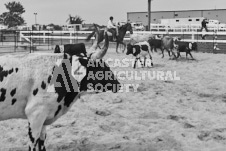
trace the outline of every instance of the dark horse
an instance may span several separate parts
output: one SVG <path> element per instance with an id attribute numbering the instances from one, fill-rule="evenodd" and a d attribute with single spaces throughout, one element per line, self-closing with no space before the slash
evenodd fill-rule
<path id="1" fill-rule="evenodd" d="M 130 34 L 134 34 L 133 33 L 132 27 L 130 23 L 126 23 L 126 24 L 119 27 L 118 31 L 118 35 L 116 39 L 116 41 L 113 41 L 113 37 L 112 34 L 109 34 L 109 41 L 113 42 L 116 42 L 116 51 L 118 54 L 118 48 L 119 44 L 122 44 L 124 46 L 123 53 L 126 47 L 126 45 L 123 41 L 124 38 L 127 31 L 130 31 Z M 104 30 L 106 29 L 100 29 L 99 32 L 98 44 L 104 40 Z M 86 39 L 86 41 L 88 41 L 92 38 L 91 37 L 95 35 L 95 31 L 93 31 Z"/>

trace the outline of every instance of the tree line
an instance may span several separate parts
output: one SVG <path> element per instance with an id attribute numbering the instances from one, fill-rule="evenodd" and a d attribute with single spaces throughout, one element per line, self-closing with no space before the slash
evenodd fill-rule
<path id="1" fill-rule="evenodd" d="M 7 12 L 2 13 L 0 16 L 0 23 L 4 24 L 4 25 L 8 26 L 8 28 L 14 27 L 22 25 L 26 24 L 25 23 L 25 21 L 23 17 L 22 16 L 23 13 L 25 13 L 25 10 L 23 6 L 20 2 L 18 2 L 12 1 L 14 2 L 9 2 L 5 4 L 4 4 L 7 10 Z M 68 22 L 70 24 L 79 24 L 83 23 L 84 20 L 79 16 L 77 15 L 75 16 L 69 15 L 69 18 L 65 21 Z M 52 23 L 48 25 L 51 26 L 59 30 L 60 30 L 60 26 L 59 25 L 55 25 Z"/>

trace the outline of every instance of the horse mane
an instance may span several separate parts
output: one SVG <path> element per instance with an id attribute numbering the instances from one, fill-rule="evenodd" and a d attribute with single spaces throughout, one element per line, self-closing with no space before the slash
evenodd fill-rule
<path id="1" fill-rule="evenodd" d="M 101 28 L 101 30 L 106 28 L 106 26 L 105 25 L 101 25 L 95 24 L 100 30 Z"/>
<path id="2" fill-rule="evenodd" d="M 127 28 L 128 25 L 132 25 L 131 24 L 127 22 L 127 23 L 119 27 L 119 29 L 122 29 Z"/>

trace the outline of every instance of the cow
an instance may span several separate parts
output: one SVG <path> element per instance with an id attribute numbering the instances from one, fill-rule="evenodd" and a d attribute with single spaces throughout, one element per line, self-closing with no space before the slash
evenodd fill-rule
<path id="1" fill-rule="evenodd" d="M 88 93 L 93 94 L 101 92 L 111 91 L 115 93 L 119 91 L 121 86 L 119 82 L 115 77 L 113 73 L 105 62 L 100 59 L 96 61 L 86 57 L 80 57 L 65 53 L 66 54 L 36 53 L 31 54 L 4 55 L 0 57 L 0 121 L 11 119 L 28 119 L 29 150 L 34 151 L 45 151 L 46 127 L 54 122 L 68 111 L 75 102 L 83 95 Z M 102 73 L 102 78 L 94 76 L 98 74 Z"/>
<path id="2" fill-rule="evenodd" d="M 194 59 L 191 53 L 192 50 L 197 50 L 197 43 L 195 42 L 188 42 L 180 41 L 176 41 L 175 43 L 177 50 L 177 58 L 180 57 L 181 57 L 180 52 L 186 52 L 186 60 L 187 58 L 188 53 L 190 55 L 192 59 Z"/>
<path id="3" fill-rule="evenodd" d="M 158 51 L 156 50 L 157 48 L 162 49 L 162 40 L 160 39 L 149 39 L 148 42 L 151 48 L 151 52 L 153 52 L 153 48 L 156 53 Z"/>
<path id="4" fill-rule="evenodd" d="M 138 34 L 131 34 L 130 37 L 130 42 L 131 44 L 135 44 L 139 42 L 148 41 L 150 39 L 155 39 L 155 35 L 151 34 L 142 34 L 144 35 Z"/>
<path id="5" fill-rule="evenodd" d="M 133 45 L 129 43 L 128 45 L 127 43 L 127 50 L 126 55 L 132 54 L 132 55 L 136 57 L 135 60 L 133 68 L 136 68 L 136 63 L 139 58 L 140 61 L 142 66 L 144 67 L 146 62 L 147 56 L 148 54 L 151 61 L 151 66 L 153 66 L 152 57 L 150 53 L 150 46 L 148 42 L 146 41 L 143 42 L 140 42 Z M 142 63 L 141 58 L 142 57 L 144 57 L 144 64 Z"/>
<path id="6" fill-rule="evenodd" d="M 76 44 L 70 44 L 60 45 L 56 45 L 55 48 L 54 53 L 67 53 L 71 55 L 83 56 L 87 56 L 86 52 L 86 48 L 84 43 L 78 43 Z"/>
<path id="7" fill-rule="evenodd" d="M 97 38 L 95 40 L 91 48 L 89 50 L 87 55 L 87 53 L 86 48 L 84 43 L 70 44 L 60 45 L 56 45 L 54 52 L 55 53 L 66 53 L 71 55 L 82 56 L 88 56 L 90 52 L 96 50 L 98 46 L 99 33 L 99 29 L 98 29 L 96 24 L 94 24 L 95 30 L 94 29 L 94 34 L 95 34 Z M 105 45 L 108 45 L 109 44 L 109 40 L 108 38 L 106 42 L 106 36 L 104 37 L 105 39 Z M 108 49 L 108 46 L 104 48 L 102 48 L 106 51 L 108 51 L 104 49 Z M 100 51 L 99 49 L 98 51 Z M 105 32 L 104 33 L 105 35 Z"/>
<path id="8" fill-rule="evenodd" d="M 176 45 L 175 46 L 175 41 L 177 41 L 181 39 L 177 37 L 164 36 L 161 41 L 161 46 L 162 54 L 162 58 L 164 58 L 164 50 L 165 48 L 168 52 L 170 58 L 170 51 L 174 56 L 175 59 L 176 57 L 175 52 L 172 51 L 174 50 Z"/>

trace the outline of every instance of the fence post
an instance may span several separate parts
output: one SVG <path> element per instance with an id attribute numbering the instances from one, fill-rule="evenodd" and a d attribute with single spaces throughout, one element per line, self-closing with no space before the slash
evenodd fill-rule
<path id="1" fill-rule="evenodd" d="M 50 32 L 50 30 L 48 30 L 48 51 L 49 49 L 49 40 L 50 36 L 49 38 Z"/>
<path id="2" fill-rule="evenodd" d="M 195 38 L 194 37 L 194 32 L 192 30 L 192 37 L 191 38 L 193 42 Z"/>
<path id="3" fill-rule="evenodd" d="M 72 44 L 72 32 L 70 32 L 70 44 Z"/>
<path id="4" fill-rule="evenodd" d="M 79 41 L 78 36 L 79 34 L 77 30 L 76 33 L 76 43 L 80 42 Z"/>
<path id="5" fill-rule="evenodd" d="M 44 31 L 43 34 L 44 37 L 43 38 L 43 42 L 45 45 L 45 35 L 46 35 Z"/>
<path id="6" fill-rule="evenodd" d="M 215 49 L 216 51 L 217 49 L 217 45 L 218 45 L 216 41 L 217 39 L 217 30 L 215 30 L 213 34 L 213 54 Z"/>
<path id="7" fill-rule="evenodd" d="M 22 31 L 18 32 L 20 33 L 19 36 L 20 34 L 20 39 L 18 40 L 22 41 Z"/>
<path id="8" fill-rule="evenodd" d="M 52 29 L 51 38 L 51 50 L 53 50 L 53 45 L 54 33 L 53 35 L 54 31 Z"/>
<path id="9" fill-rule="evenodd" d="M 14 52 L 16 52 L 16 31 L 14 31 Z"/>
<path id="10" fill-rule="evenodd" d="M 60 37 L 61 41 L 61 46 L 63 44 L 62 39 L 62 29 L 61 31 L 61 39 Z"/>
<path id="11" fill-rule="evenodd" d="M 31 35 L 32 33 L 30 31 L 30 53 L 31 53 L 32 41 Z"/>

